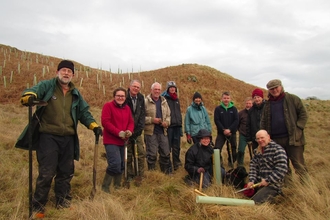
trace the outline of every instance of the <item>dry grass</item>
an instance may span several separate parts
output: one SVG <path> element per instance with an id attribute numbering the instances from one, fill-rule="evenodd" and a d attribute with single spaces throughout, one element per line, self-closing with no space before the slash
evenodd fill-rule
<path id="1" fill-rule="evenodd" d="M 99 146 L 97 177 L 98 188 L 94 201 L 89 201 L 89 195 L 92 188 L 92 176 L 94 137 L 92 131 L 80 126 L 79 131 L 81 146 L 81 160 L 75 163 L 75 175 L 72 181 L 72 193 L 73 197 L 72 208 L 68 210 L 54 210 L 54 193 L 50 192 L 50 200 L 47 206 L 46 219 L 187 219 L 308 219 L 329 219 L 330 177 L 329 171 L 330 151 L 328 144 L 330 140 L 330 101 L 314 101 L 305 101 L 309 116 L 306 132 L 307 143 L 305 155 L 311 178 L 311 185 L 302 187 L 297 181 L 293 186 L 284 188 L 284 196 L 277 197 L 277 204 L 245 207 L 225 206 L 210 204 L 197 204 L 195 200 L 196 196 L 192 191 L 199 186 L 187 187 L 182 179 L 186 174 L 183 168 L 178 171 L 172 176 L 166 176 L 158 171 L 152 172 L 146 172 L 146 177 L 141 187 L 136 187 L 132 184 L 130 189 L 113 190 L 111 195 L 103 193 L 100 188 L 106 166 L 103 144 Z M 52 57 L 20 51 L 8 46 L 0 45 L 0 67 L 6 59 L 6 65 L 3 69 L 0 79 L 0 85 L 2 94 L 0 98 L 0 153 L 0 219 L 28 219 L 28 152 L 14 148 L 15 141 L 27 122 L 27 109 L 19 104 L 20 93 L 25 89 L 28 82 L 32 86 L 34 73 L 38 80 L 42 79 L 42 67 L 47 67 L 50 71 L 45 74 L 44 78 L 48 79 L 54 76 L 56 65 L 60 59 Z M 201 92 L 211 118 L 215 107 L 219 102 L 221 92 L 227 90 L 231 91 L 238 108 L 241 109 L 243 101 L 255 87 L 233 78 L 212 68 L 195 64 L 184 64 L 152 71 L 129 74 L 112 74 L 108 71 L 94 69 L 75 63 L 77 69 L 74 80 L 87 101 L 94 107 L 90 110 L 99 122 L 102 105 L 111 98 L 111 90 L 121 84 L 126 87 L 130 78 L 138 78 L 144 82 L 143 93 L 148 94 L 151 83 L 156 80 L 164 84 L 169 80 L 174 80 L 179 86 L 180 98 L 183 112 L 190 103 L 193 92 L 197 91 Z M 243 198 L 243 196 L 235 194 L 231 187 L 214 185 L 202 192 L 212 196 L 231 198 Z M 182 144 L 182 162 L 188 146 L 183 137 Z M 33 173 L 33 181 L 37 176 L 37 164 L 34 154 Z M 245 167 L 248 167 L 248 153 L 246 153 Z M 16 70 L 19 62 L 21 67 L 21 74 Z M 7 80 L 7 88 L 4 89 L 4 75 Z M 13 70 L 13 83 L 8 82 Z M 105 86 L 106 94 L 102 94 L 102 86 Z M 196 77 L 197 82 L 190 81 L 191 77 Z M 78 86 L 83 77 L 83 87 Z M 213 123 L 213 135 L 217 134 Z M 100 83 L 95 82 L 98 76 Z M 226 158 L 226 152 L 222 157 Z"/>
<path id="2" fill-rule="evenodd" d="M 293 186 L 284 188 L 284 196 L 279 196 L 274 204 L 267 204 L 249 207 L 239 206 L 224 206 L 212 204 L 197 204 L 195 200 L 196 196 L 193 191 L 198 185 L 190 187 L 185 185 L 182 179 L 187 173 L 182 168 L 172 176 L 166 176 L 158 171 L 146 172 L 146 177 L 141 187 L 135 187 L 132 183 L 130 189 L 113 190 L 111 195 L 103 193 L 100 188 L 106 165 L 103 145 L 99 146 L 99 159 L 97 173 L 98 188 L 94 201 L 89 201 L 89 196 L 92 186 L 92 175 L 94 138 L 92 132 L 80 126 L 79 132 L 82 148 L 80 161 L 75 163 L 76 167 L 75 175 L 72 181 L 72 194 L 74 198 L 72 208 L 68 210 L 55 210 L 54 205 L 54 193 L 50 192 L 50 200 L 46 208 L 47 219 L 192 219 L 328 219 L 330 212 L 330 176 L 329 171 L 330 151 L 327 145 L 329 141 L 329 130 L 324 122 L 329 121 L 330 101 L 305 101 L 310 116 L 306 130 L 306 134 L 308 143 L 306 147 L 306 160 L 311 176 L 311 184 L 303 187 L 297 180 Z M 1 198 L 0 207 L 0 219 L 26 219 L 28 214 L 28 152 L 13 147 L 16 139 L 27 122 L 27 109 L 18 105 L 7 104 L 1 105 L 0 118 L 1 125 L 0 130 L 1 145 L 0 193 Z M 237 195 L 231 187 L 214 185 L 203 191 L 206 195 L 230 198 L 245 198 L 241 195 Z M 101 109 L 97 108 L 90 109 L 95 116 L 99 118 Z M 182 161 L 188 146 L 182 139 L 183 146 L 182 153 Z M 37 175 L 37 164 L 34 157 L 34 181 Z M 248 157 L 246 153 L 246 167 L 247 165 Z"/>

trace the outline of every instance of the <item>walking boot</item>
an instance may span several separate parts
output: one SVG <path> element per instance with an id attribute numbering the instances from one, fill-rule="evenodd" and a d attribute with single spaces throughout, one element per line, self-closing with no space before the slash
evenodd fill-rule
<path id="1" fill-rule="evenodd" d="M 118 174 L 114 176 L 114 185 L 115 189 L 119 189 L 121 187 L 122 175 L 123 174 Z"/>
<path id="2" fill-rule="evenodd" d="M 113 176 L 110 175 L 106 173 L 103 180 L 102 187 L 102 191 L 107 192 L 105 193 L 110 193 L 110 192 L 109 188 L 112 181 Z"/>

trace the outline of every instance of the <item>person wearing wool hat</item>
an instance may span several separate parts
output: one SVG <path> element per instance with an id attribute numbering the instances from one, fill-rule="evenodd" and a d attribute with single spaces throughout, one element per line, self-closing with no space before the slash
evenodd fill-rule
<path id="1" fill-rule="evenodd" d="M 31 106 L 30 100 L 40 99 L 47 102 L 48 106 L 38 106 L 35 113 L 39 120 L 39 126 L 33 132 L 35 147 L 38 160 L 39 171 L 32 203 L 32 209 L 40 216 L 44 216 L 45 207 L 48 200 L 48 195 L 51 188 L 51 184 L 54 179 L 55 183 L 54 189 L 56 201 L 55 208 L 69 208 L 72 197 L 70 194 L 71 190 L 71 185 L 70 183 L 74 173 L 74 160 L 79 160 L 79 152 L 80 150 L 77 131 L 78 120 L 86 127 L 93 131 L 97 138 L 104 133 L 101 128 L 96 122 L 89 110 L 89 106 L 71 80 L 74 73 L 74 66 L 73 62 L 66 60 L 62 60 L 58 65 L 56 73 L 57 76 L 52 79 L 41 81 L 36 85 L 23 91 L 21 99 L 21 103 L 26 106 Z M 27 135 L 26 128 L 17 140 L 16 147 L 26 149 L 30 149 L 21 142 Z"/>
<path id="2" fill-rule="evenodd" d="M 66 68 L 71 70 L 74 75 L 74 65 L 72 61 L 67 60 L 63 60 L 58 64 L 57 71 L 58 71 L 62 69 L 62 68 Z"/>
<path id="3" fill-rule="evenodd" d="M 265 101 L 263 97 L 263 92 L 261 89 L 257 88 L 252 91 L 253 105 L 249 110 L 248 112 L 247 125 L 248 144 L 252 144 L 252 148 L 253 150 L 257 148 L 258 144 L 256 140 L 255 142 L 255 138 L 256 132 L 260 130 L 260 124 L 261 116 Z"/>
<path id="4" fill-rule="evenodd" d="M 260 129 L 266 130 L 270 135 L 271 139 L 282 146 L 286 151 L 288 158 L 288 165 L 290 160 L 302 183 L 307 183 L 309 180 L 307 169 L 304 158 L 304 146 L 305 144 L 304 129 L 306 125 L 308 117 L 307 112 L 300 98 L 297 96 L 284 91 L 281 80 L 277 79 L 274 79 L 269 81 L 266 85 L 269 93 L 268 95 L 268 99 L 265 103 L 261 118 Z M 286 177 L 286 181 L 291 182 L 291 172 L 290 168 L 288 174 Z"/>
<path id="5" fill-rule="evenodd" d="M 174 81 L 170 81 L 168 82 L 167 83 L 167 87 L 166 91 L 162 93 L 162 96 L 164 96 L 170 109 L 171 113 L 171 123 L 167 130 L 170 149 L 171 149 L 172 159 L 171 166 L 172 168 L 172 161 L 173 163 L 173 167 L 176 171 L 179 167 L 183 166 L 182 165 L 180 158 L 181 144 L 181 137 L 183 136 L 182 125 L 182 119 L 180 103 L 177 92 L 177 86 L 175 82 Z"/>
<path id="6" fill-rule="evenodd" d="M 200 93 L 196 92 L 195 92 L 193 96 L 193 100 L 190 106 L 187 107 L 184 124 L 186 137 L 189 144 L 193 143 L 197 143 L 198 141 L 197 135 L 199 130 L 204 129 L 209 130 L 207 131 L 211 132 L 211 123 L 206 109 L 202 101 L 202 97 Z"/>

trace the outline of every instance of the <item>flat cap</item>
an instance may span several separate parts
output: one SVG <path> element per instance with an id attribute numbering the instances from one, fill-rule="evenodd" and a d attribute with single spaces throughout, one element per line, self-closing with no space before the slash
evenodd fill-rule
<path id="1" fill-rule="evenodd" d="M 267 84 L 266 87 L 267 85 L 267 89 L 271 89 L 275 88 L 279 86 L 282 86 L 282 84 L 281 80 L 277 79 L 272 79 L 274 80 L 270 80 Z"/>

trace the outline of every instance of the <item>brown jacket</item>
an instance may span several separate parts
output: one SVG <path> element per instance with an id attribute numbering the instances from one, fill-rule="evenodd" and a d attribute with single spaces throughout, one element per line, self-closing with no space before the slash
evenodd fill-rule
<path id="1" fill-rule="evenodd" d="M 152 99 L 150 93 L 145 99 L 145 115 L 146 113 L 145 119 L 145 123 L 144 134 L 147 135 L 152 135 L 154 130 L 154 125 L 153 120 L 156 116 L 156 106 L 153 100 Z M 167 126 L 168 127 L 170 124 L 170 113 L 171 115 L 170 109 L 165 98 L 162 96 L 160 96 L 161 101 L 162 119 L 163 122 L 166 122 Z M 168 128 L 164 128 L 164 134 L 166 137 L 167 133 L 167 129 Z"/>
<path id="2" fill-rule="evenodd" d="M 289 135 L 289 145 L 296 146 L 300 146 L 305 145 L 304 129 L 307 122 L 308 117 L 307 112 L 300 98 L 297 96 L 286 92 L 284 98 L 283 106 L 284 112 L 285 122 Z M 271 117 L 270 102 L 266 101 L 261 118 L 260 129 L 264 129 L 271 135 Z"/>

